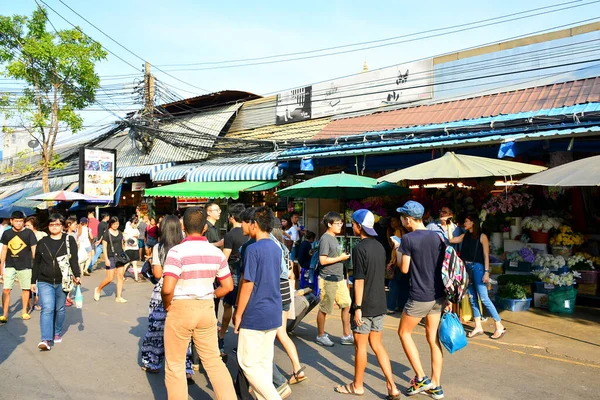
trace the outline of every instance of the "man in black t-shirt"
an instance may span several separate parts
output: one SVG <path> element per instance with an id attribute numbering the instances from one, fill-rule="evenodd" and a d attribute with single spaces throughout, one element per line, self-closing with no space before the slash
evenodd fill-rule
<path id="1" fill-rule="evenodd" d="M 221 209 L 219 205 L 213 202 L 206 205 L 206 209 L 207 217 L 206 222 L 207 230 L 205 235 L 208 241 L 216 247 L 223 248 L 224 241 L 220 237 L 218 229 L 216 226 L 216 224 L 220 218 L 221 214 Z"/>
<path id="2" fill-rule="evenodd" d="M 443 360 L 443 354 L 438 333 L 443 308 L 448 308 L 450 303 L 446 302 L 441 272 L 445 251 L 445 244 L 436 232 L 428 230 L 423 223 L 424 208 L 419 202 L 409 201 L 396 210 L 400 213 L 402 223 L 409 233 L 402 237 L 398 257 L 401 262 L 401 272 L 410 275 L 410 286 L 409 299 L 405 306 L 400 323 L 399 334 L 403 347 L 416 375 L 407 391 L 408 396 L 424 392 L 434 399 L 440 399 L 444 397 L 444 393 L 440 383 Z M 413 330 L 424 317 L 426 334 L 431 353 L 432 365 L 432 375 L 431 380 L 425 375 L 417 349 L 412 337 Z"/>
<path id="3" fill-rule="evenodd" d="M 0 323 L 6 323 L 8 320 L 8 312 L 10 304 L 10 293 L 17 277 L 22 291 L 22 320 L 28 320 L 31 318 L 27 309 L 30 296 L 33 259 L 34 259 L 37 240 L 33 232 L 28 229 L 24 229 L 25 215 L 22 211 L 14 211 L 11 216 L 11 223 L 12 229 L 4 231 L 0 240 L 3 245 L 0 257 L 0 270 L 4 278 L 4 283 L 2 297 L 3 314 L 0 318 Z"/>
<path id="4" fill-rule="evenodd" d="M 244 235 L 242 227 L 242 222 L 241 215 L 245 208 L 243 204 L 232 204 L 229 208 L 229 221 L 233 226 L 231 230 L 227 232 L 224 238 L 224 245 L 223 252 L 228 261 L 229 266 L 234 284 L 234 289 L 223 297 L 223 315 L 221 327 L 219 334 L 219 347 L 222 353 L 224 353 L 224 337 L 232 317 L 232 307 L 235 306 L 235 302 L 237 297 L 241 262 L 240 249 L 242 245 L 248 241 L 249 237 Z"/>
<path id="5" fill-rule="evenodd" d="M 365 209 L 361 209 L 354 212 L 352 216 L 352 224 L 354 235 L 360 236 L 361 240 L 352 251 L 352 256 L 354 271 L 354 301 L 352 305 L 353 315 L 351 319 L 351 325 L 354 337 L 355 349 L 355 377 L 352 383 L 336 387 L 335 392 L 346 394 L 364 395 L 364 373 L 367 363 L 367 346 L 370 345 L 376 356 L 386 380 L 388 396 L 389 399 L 399 399 L 401 395 L 394 382 L 389 356 L 382 342 L 383 327 L 386 310 L 385 279 L 386 261 L 386 251 L 376 238 L 377 234 L 374 228 L 374 214 Z"/>

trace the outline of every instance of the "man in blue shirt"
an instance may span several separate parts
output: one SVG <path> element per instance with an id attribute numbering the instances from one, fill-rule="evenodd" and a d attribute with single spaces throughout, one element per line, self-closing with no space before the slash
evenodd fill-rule
<path id="1" fill-rule="evenodd" d="M 235 332 L 239 334 L 237 355 L 239 364 L 258 399 L 275 399 L 280 397 L 272 383 L 274 344 L 277 329 L 282 325 L 282 302 L 280 290 L 280 276 L 282 252 L 280 248 L 270 237 L 274 222 L 274 215 L 271 209 L 267 207 L 260 207 L 255 209 L 249 228 L 250 237 L 255 239 L 256 243 L 249 245 L 244 252 L 243 282 L 240 282 L 238 304 L 234 319 Z"/>

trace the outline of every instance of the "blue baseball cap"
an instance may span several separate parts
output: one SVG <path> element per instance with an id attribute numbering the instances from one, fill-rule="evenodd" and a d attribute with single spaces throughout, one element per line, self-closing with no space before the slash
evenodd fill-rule
<path id="1" fill-rule="evenodd" d="M 370 236 L 378 236 L 374 228 L 374 217 L 373 213 L 366 209 L 359 209 L 352 214 L 352 219 L 363 228 L 366 233 Z"/>
<path id="2" fill-rule="evenodd" d="M 424 207 L 418 202 L 412 200 L 407 202 L 401 207 L 397 208 L 397 212 L 408 216 L 414 218 L 422 218 L 424 214 Z"/>

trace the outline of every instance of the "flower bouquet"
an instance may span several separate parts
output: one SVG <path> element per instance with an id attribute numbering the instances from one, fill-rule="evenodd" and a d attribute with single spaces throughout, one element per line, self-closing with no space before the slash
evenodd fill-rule
<path id="1" fill-rule="evenodd" d="M 553 236 L 550 240 L 550 245 L 553 245 L 552 250 L 553 254 L 567 256 L 572 252 L 572 248 L 574 245 L 579 246 L 584 243 L 584 237 L 582 234 L 573 232 L 572 228 L 566 225 L 561 225 L 557 234 Z"/>
<path id="2" fill-rule="evenodd" d="M 560 274 L 556 274 L 548 268 L 545 268 L 540 271 L 537 271 L 534 273 L 541 282 L 545 284 L 555 286 L 553 287 L 571 286 L 575 283 L 575 279 L 581 277 L 581 274 L 576 271 L 573 271 Z"/>
<path id="3" fill-rule="evenodd" d="M 567 260 L 567 265 L 572 269 L 579 272 L 581 275 L 577 282 L 581 284 L 593 284 L 597 283 L 598 279 L 598 271 L 596 271 L 594 265 L 592 261 L 587 259 L 580 255 L 575 256 L 571 257 Z"/>
<path id="4" fill-rule="evenodd" d="M 547 269 L 551 271 L 556 271 L 566 265 L 566 259 L 562 256 L 557 256 L 546 254 L 537 254 L 534 261 L 534 266 L 538 266 L 542 269 Z"/>
<path id="5" fill-rule="evenodd" d="M 526 217 L 522 223 L 522 228 L 529 229 L 532 242 L 537 243 L 548 243 L 549 234 L 548 232 L 552 229 L 558 229 L 562 221 L 561 219 L 556 218 L 552 218 L 545 215 L 540 216 Z"/>

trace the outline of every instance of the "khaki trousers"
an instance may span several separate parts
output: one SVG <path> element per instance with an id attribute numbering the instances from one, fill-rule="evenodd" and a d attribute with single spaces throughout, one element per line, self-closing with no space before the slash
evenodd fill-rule
<path id="1" fill-rule="evenodd" d="M 238 362 L 255 393 L 258 400 L 268 400 L 281 399 L 277 391 L 272 382 L 274 349 L 274 342 L 276 335 L 276 329 L 265 331 L 260 331 L 248 329 L 240 329 L 238 340 L 238 352 L 237 354 Z"/>
<path id="2" fill-rule="evenodd" d="M 188 400 L 188 392 L 185 367 L 187 348 L 192 337 L 197 351 L 215 393 L 215 398 L 227 400 L 236 399 L 236 395 L 231 376 L 220 356 L 217 334 L 217 322 L 214 311 L 214 301 L 210 300 L 174 300 L 167 315 L 164 332 L 165 361 L 165 382 L 169 400 Z"/>

